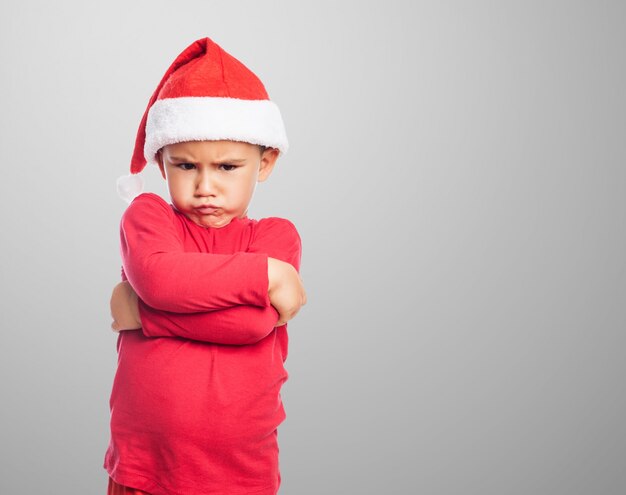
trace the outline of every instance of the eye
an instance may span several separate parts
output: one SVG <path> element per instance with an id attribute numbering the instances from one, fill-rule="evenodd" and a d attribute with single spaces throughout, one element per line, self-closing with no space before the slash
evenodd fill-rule
<path id="1" fill-rule="evenodd" d="M 224 167 L 224 170 L 227 171 L 231 171 L 239 167 L 229 164 L 220 164 L 220 167 Z"/>
<path id="2" fill-rule="evenodd" d="M 176 165 L 179 168 L 185 170 L 191 170 L 195 168 L 195 166 L 194 164 L 185 162 L 186 163 L 180 163 Z"/>

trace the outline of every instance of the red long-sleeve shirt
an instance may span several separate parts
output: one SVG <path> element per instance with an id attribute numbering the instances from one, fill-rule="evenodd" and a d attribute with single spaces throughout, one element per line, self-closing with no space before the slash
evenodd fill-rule
<path id="1" fill-rule="evenodd" d="M 208 228 L 197 225 L 155 194 L 145 193 L 134 199 L 122 217 L 120 230 L 123 273 L 138 294 L 142 330 L 120 332 L 117 343 L 118 365 L 110 398 L 111 416 L 111 440 L 105 456 L 104 468 L 117 483 L 143 490 L 155 495 L 177 495 L 240 494 L 275 495 L 280 485 L 278 459 L 277 426 L 286 418 L 279 390 L 289 376 L 284 367 L 288 344 L 287 325 L 275 327 L 279 313 L 269 304 L 267 258 L 273 257 L 290 263 L 299 271 L 301 255 L 301 240 L 293 224 L 287 220 L 274 217 L 259 220 L 236 218 L 223 228 Z"/>

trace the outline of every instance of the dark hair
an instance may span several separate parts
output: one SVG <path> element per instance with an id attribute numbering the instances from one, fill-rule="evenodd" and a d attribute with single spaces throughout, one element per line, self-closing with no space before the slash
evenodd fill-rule
<path id="1" fill-rule="evenodd" d="M 261 155 L 267 150 L 272 148 L 270 146 L 258 145 L 257 146 Z M 157 154 L 158 154 L 162 153 L 163 147 L 161 147 L 158 151 L 157 149 Z"/>

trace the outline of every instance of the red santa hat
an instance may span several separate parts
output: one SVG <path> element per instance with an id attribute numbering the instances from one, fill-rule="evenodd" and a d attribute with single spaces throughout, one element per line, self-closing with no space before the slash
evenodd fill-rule
<path id="1" fill-rule="evenodd" d="M 202 140 L 234 140 L 276 148 L 283 154 L 287 151 L 288 143 L 283 122 L 277 105 L 271 101 L 264 86 L 257 76 L 244 65 L 207 37 L 194 42 L 177 57 L 166 72 L 151 98 L 139 126 L 130 167 L 131 175 L 118 178 L 118 193 L 129 202 L 142 191 L 143 183 L 139 174 L 147 164 L 156 164 L 156 152 L 164 146 L 178 142 Z"/>

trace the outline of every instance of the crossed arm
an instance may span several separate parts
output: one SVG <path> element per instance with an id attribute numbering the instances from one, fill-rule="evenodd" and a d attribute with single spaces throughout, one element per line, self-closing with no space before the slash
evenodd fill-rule
<path id="1" fill-rule="evenodd" d="M 225 344 L 241 344 L 254 343 L 269 334 L 274 328 L 289 321 L 306 301 L 306 295 L 298 274 L 301 252 L 300 238 L 293 224 L 283 219 L 272 218 L 259 221 L 254 239 L 246 252 L 239 252 L 229 255 L 185 252 L 174 227 L 171 207 L 156 195 L 144 194 L 135 199 L 122 218 L 120 233 L 124 281 L 116 286 L 111 297 L 112 328 L 117 331 L 141 328 L 146 336 L 174 336 Z"/>
<path id="2" fill-rule="evenodd" d="M 248 305 L 240 305 L 212 311 L 188 313 L 177 313 L 155 309 L 140 299 L 128 281 L 121 282 L 114 287 L 111 300 L 112 329 L 116 331 L 130 330 L 142 328 L 144 335 L 151 337 L 179 337 L 215 343 L 237 345 L 249 344 L 257 342 L 266 336 L 276 327 L 284 324 L 295 316 L 302 305 L 306 304 L 306 296 L 300 277 L 292 265 L 273 258 L 268 258 L 269 297 L 272 304 L 264 307 Z"/>

